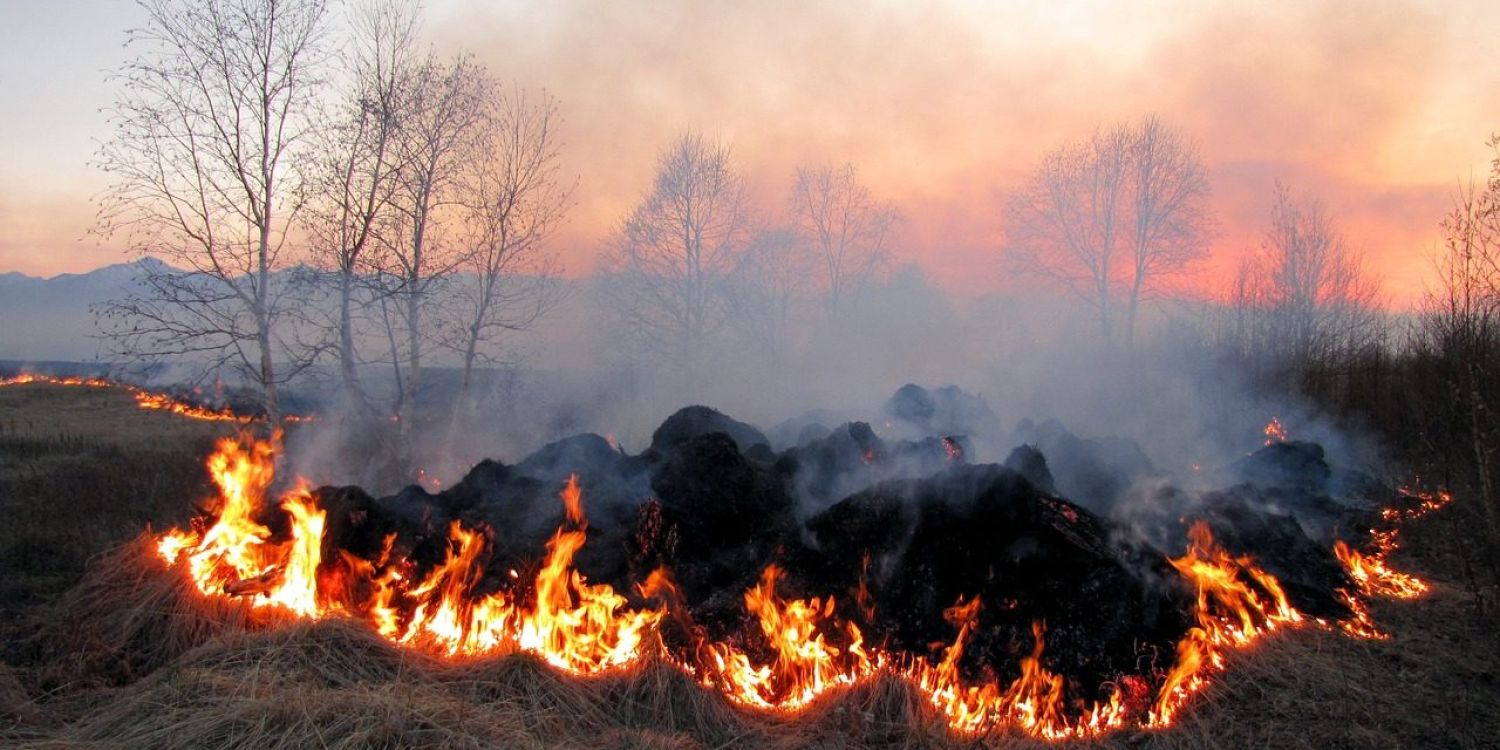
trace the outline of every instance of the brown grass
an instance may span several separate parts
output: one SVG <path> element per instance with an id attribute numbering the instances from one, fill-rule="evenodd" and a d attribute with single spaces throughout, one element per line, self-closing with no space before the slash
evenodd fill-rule
<path id="1" fill-rule="evenodd" d="M 649 660 L 626 672 L 585 679 L 563 676 L 530 656 L 509 656 L 450 663 L 394 647 L 355 622 L 273 622 L 227 602 L 206 602 L 155 560 L 140 533 L 140 518 L 158 524 L 182 517 L 203 491 L 201 472 L 151 486 L 148 466 L 198 465 L 205 447 L 200 425 L 141 444 L 59 435 L 73 426 L 62 418 L 51 433 L 0 434 L 1 489 L 22 488 L 18 503 L 40 504 L 52 512 L 18 510 L 25 527 L 0 531 L 0 574 L 14 575 L 16 539 L 41 538 L 91 545 L 70 553 L 81 559 L 111 542 L 118 545 L 77 574 L 64 570 L 43 586 L 30 567 L 32 599 L 10 609 L 0 673 L 0 745 L 22 747 L 302 748 L 453 747 L 681 748 L 1038 747 L 1044 744 L 1004 734 L 977 738 L 951 736 L 919 693 L 900 680 L 883 677 L 827 697 L 795 717 L 742 710 L 661 661 Z M 1083 746 L 1103 748 L 1479 748 L 1500 746 L 1500 640 L 1489 596 L 1462 568 L 1462 555 L 1420 556 L 1440 583 L 1424 601 L 1377 604 L 1375 619 L 1395 636 L 1388 642 L 1364 642 L 1314 628 L 1283 634 L 1242 655 L 1167 731 L 1121 733 Z M 1412 547 L 1446 544 L 1452 531 L 1441 513 L 1413 528 Z M 52 468 L 37 474 L 13 469 L 29 461 Z M 92 529 L 86 534 L 66 530 L 76 523 Z M 70 510 L 85 505 L 94 518 Z"/>

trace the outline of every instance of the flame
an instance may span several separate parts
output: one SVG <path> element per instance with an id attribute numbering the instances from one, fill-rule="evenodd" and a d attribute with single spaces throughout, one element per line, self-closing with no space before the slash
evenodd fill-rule
<path id="1" fill-rule="evenodd" d="M 1148 719 L 1148 726 L 1168 726 L 1184 703 L 1207 684 L 1208 674 L 1224 669 L 1226 651 L 1247 646 L 1260 637 L 1284 626 L 1295 626 L 1303 621 L 1302 615 L 1290 605 L 1276 579 L 1256 566 L 1249 556 L 1233 557 L 1218 545 L 1206 523 L 1198 521 L 1189 528 L 1189 547 L 1183 556 L 1168 561 L 1180 574 L 1194 585 L 1196 593 L 1195 624 L 1178 644 L 1177 661 L 1166 677 Z"/>
<path id="2" fill-rule="evenodd" d="M 1263 429 L 1263 433 L 1265 437 L 1264 445 L 1268 446 L 1278 443 L 1284 442 L 1288 440 L 1288 435 L 1284 426 L 1277 416 L 1272 416 Z"/>
<path id="3" fill-rule="evenodd" d="M 1416 577 L 1393 570 L 1386 564 L 1384 552 L 1394 548 L 1394 535 L 1382 536 L 1377 543 L 1385 550 L 1374 554 L 1363 554 L 1351 548 L 1340 540 L 1335 543 L 1334 550 L 1336 557 L 1342 562 L 1350 576 L 1365 595 L 1404 599 L 1411 599 L 1425 594 L 1429 589 L 1428 585 Z"/>
<path id="4" fill-rule="evenodd" d="M 1267 633 L 1308 622 L 1288 601 L 1278 581 L 1246 556 L 1233 556 L 1216 543 L 1206 523 L 1192 524 L 1186 554 L 1168 562 L 1195 589 L 1194 624 L 1178 644 L 1175 664 L 1163 675 L 1126 675 L 1092 705 L 1067 695 L 1067 680 L 1044 665 L 1046 623 L 1032 623 L 1033 646 L 1008 684 L 993 678 L 966 682 L 960 667 L 965 650 L 980 625 L 981 599 L 963 597 L 943 613 L 956 632 L 936 663 L 870 646 L 855 622 L 841 618 L 834 597 L 788 598 L 782 593 L 786 576 L 777 565 L 768 565 L 742 599 L 756 626 L 740 640 L 710 641 L 695 627 L 686 653 L 653 648 L 665 617 L 688 618 L 668 571 L 656 570 L 638 590 L 642 598 L 660 602 L 655 608 L 636 605 L 608 585 L 590 584 L 572 563 L 587 539 L 587 517 L 577 476 L 570 477 L 559 493 L 565 518 L 548 542 L 541 566 L 530 579 L 513 570 L 491 579 L 485 577 L 490 530 L 451 524 L 442 561 L 420 570 L 391 533 L 369 559 L 344 550 L 324 560 L 325 512 L 303 482 L 284 494 L 274 509 L 265 501 L 274 483 L 279 435 L 266 442 L 243 437 L 221 441 L 207 464 L 220 495 L 216 518 L 202 530 L 171 530 L 157 537 L 158 555 L 186 572 L 203 595 L 237 596 L 254 607 L 302 618 L 350 617 L 362 619 L 391 642 L 450 658 L 528 651 L 567 673 L 588 674 L 634 665 L 651 651 L 739 704 L 772 711 L 796 712 L 828 692 L 885 673 L 911 682 L 958 732 L 973 733 L 1004 729 L 1046 740 L 1088 738 L 1128 726 L 1169 727 L 1182 708 L 1225 664 L 1229 651 L 1249 646 Z M 1396 546 L 1395 529 L 1371 533 L 1374 552 L 1359 553 L 1340 543 L 1334 548 L 1363 595 L 1417 596 L 1426 584 L 1386 568 L 1383 556 Z M 1359 594 L 1340 590 L 1352 616 L 1338 627 L 1359 638 L 1382 638 Z M 863 579 L 854 599 L 866 620 L 874 617 Z M 284 515 L 286 531 L 273 535 L 265 518 L 266 513 Z M 1433 495 L 1433 508 L 1447 502 Z M 1148 701 L 1151 683 L 1160 686 Z"/>
<path id="5" fill-rule="evenodd" d="M 785 600 L 777 595 L 776 588 L 782 574 L 778 566 L 770 565 L 763 570 L 759 583 L 744 595 L 746 610 L 757 617 L 759 628 L 776 655 L 770 664 L 755 666 L 747 654 L 728 643 L 708 644 L 705 684 L 722 688 L 732 700 L 764 708 L 794 709 L 806 704 L 836 685 L 852 684 L 874 672 L 876 665 L 864 648 L 862 632 L 852 623 L 837 624 L 834 597 Z M 829 643 L 825 631 L 844 629 L 850 644 L 842 650 Z"/>
<path id="6" fill-rule="evenodd" d="M 166 411 L 195 419 L 210 421 L 237 421 L 241 417 L 227 408 L 215 410 L 182 401 L 166 394 L 135 390 L 134 394 L 138 407 L 142 409 Z"/>
<path id="7" fill-rule="evenodd" d="M 1380 515 L 1388 527 L 1370 529 L 1369 553 L 1355 550 L 1341 540 L 1335 542 L 1334 553 L 1363 596 L 1399 599 L 1416 599 L 1430 591 L 1430 585 L 1415 576 L 1394 570 L 1385 559 L 1399 547 L 1399 523 L 1416 519 L 1452 503 L 1452 495 L 1444 491 L 1432 493 L 1416 491 L 1404 487 L 1399 490 L 1416 503 L 1404 509 L 1385 507 Z M 1351 612 L 1351 618 L 1339 623 L 1340 628 L 1354 637 L 1383 641 L 1391 637 L 1375 625 L 1364 600 L 1349 591 L 1342 589 L 1337 593 Z"/>
<path id="8" fill-rule="evenodd" d="M 228 407 L 214 409 L 194 403 L 169 394 L 150 391 L 136 385 L 95 377 L 59 377 L 30 373 L 23 373 L 16 376 L 0 379 L 0 387 L 38 383 L 62 386 L 121 389 L 133 395 L 138 408 L 145 410 L 163 411 L 198 420 L 209 421 L 254 421 L 253 418 L 238 414 Z M 286 423 L 309 422 L 316 418 L 311 415 L 287 414 L 281 420 Z"/>
<path id="9" fill-rule="evenodd" d="M 57 377 L 28 373 L 23 373 L 9 378 L 0 378 L 0 387 L 36 383 L 42 383 L 65 386 L 76 386 L 98 388 L 110 387 L 116 384 L 102 378 L 69 376 L 65 377 Z"/>
<path id="10" fill-rule="evenodd" d="M 584 541 L 585 518 L 576 477 L 571 478 L 561 494 L 571 529 L 560 529 L 549 543 L 546 563 L 534 580 L 535 606 L 523 607 L 512 593 L 502 590 L 481 594 L 486 533 L 452 524 L 444 560 L 418 579 L 412 575 L 412 563 L 394 553 L 395 536 L 386 537 L 381 553 L 371 561 L 344 552 L 335 571 L 321 571 L 325 516 L 304 484 L 286 494 L 279 505 L 290 521 L 287 541 L 273 544 L 269 530 L 256 519 L 274 477 L 275 441 L 223 440 L 207 464 L 222 498 L 216 522 L 200 535 L 172 529 L 159 538 L 156 550 L 167 563 L 185 565 L 201 593 L 247 596 L 255 607 L 273 607 L 296 616 L 314 618 L 351 612 L 362 612 L 379 633 L 397 642 L 452 656 L 523 650 L 533 652 L 559 668 L 578 673 L 590 673 L 625 664 L 636 658 L 661 615 L 657 610 L 629 610 L 626 599 L 607 586 L 590 585 L 572 566 L 573 557 Z M 335 592 L 365 591 L 366 595 L 335 598 Z"/>

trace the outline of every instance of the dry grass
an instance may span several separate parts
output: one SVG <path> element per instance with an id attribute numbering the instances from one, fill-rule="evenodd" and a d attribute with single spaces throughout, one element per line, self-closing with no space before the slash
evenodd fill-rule
<path id="1" fill-rule="evenodd" d="M 668 665 L 650 660 L 625 673 L 582 679 L 561 675 L 531 657 L 513 656 L 448 663 L 390 645 L 356 622 L 272 623 L 226 602 L 208 603 L 155 561 L 144 539 L 136 538 L 93 560 L 84 576 L 66 575 L 66 591 L 38 587 L 33 602 L 14 608 L 0 671 L 0 745 L 22 747 L 302 748 L 453 747 L 683 748 L 1038 747 L 1041 743 L 1006 735 L 962 739 L 948 733 L 921 696 L 900 680 L 881 678 L 831 696 L 793 718 L 741 710 Z M 1380 604 L 1375 619 L 1395 636 L 1388 642 L 1362 642 L 1316 628 L 1286 633 L 1243 655 L 1167 732 L 1121 733 L 1086 746 L 1102 748 L 1476 748 L 1500 746 L 1500 635 L 1470 576 L 1453 570 L 1445 557 L 1423 559 L 1443 583 L 1424 601 Z M 0 466 L 33 460 L 91 477 L 17 480 L 0 471 L 0 488 L 24 487 L 19 503 L 44 504 L 53 511 L 21 516 L 34 527 L 0 531 L 0 551 L 21 536 L 67 539 L 57 528 L 80 523 L 94 528 L 79 556 L 106 547 L 93 539 L 129 540 L 145 524 L 180 517 L 201 490 L 201 479 L 164 481 L 155 497 L 140 495 L 150 480 L 129 475 L 131 465 L 174 460 L 197 467 L 205 435 L 194 427 L 141 446 L 38 434 L 0 434 Z M 1411 545 L 1442 544 L 1449 535 L 1442 513 L 1414 528 Z M 87 502 L 96 519 L 56 510 Z M 18 444 L 40 452 L 34 459 L 8 453 Z M 119 479 L 90 467 L 100 463 L 127 474 Z M 65 419 L 53 422 L 58 431 L 73 429 Z M 93 498 L 46 492 L 94 492 Z"/>
<path id="2" fill-rule="evenodd" d="M 30 384 L 0 387 L 0 491 L 6 520 L 0 531 L 0 632 L 28 609 L 65 591 L 79 579 L 89 558 L 139 533 L 144 527 L 183 523 L 192 512 L 194 502 L 212 493 L 201 463 L 213 438 L 233 428 L 136 408 L 133 398 L 122 390 Z"/>

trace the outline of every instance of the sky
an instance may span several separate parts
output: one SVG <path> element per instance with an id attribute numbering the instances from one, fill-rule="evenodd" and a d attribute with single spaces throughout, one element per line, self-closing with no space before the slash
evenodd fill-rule
<path id="1" fill-rule="evenodd" d="M 1257 247 L 1269 217 L 1275 181 L 1322 202 L 1397 308 L 1414 304 L 1430 284 L 1439 223 L 1461 182 L 1484 176 L 1493 153 L 1484 141 L 1500 128 L 1500 4 L 1478 0 L 1443 2 L 982 2 L 978 0 L 855 3 L 813 0 L 747 2 L 560 0 L 433 0 L 427 3 L 425 36 L 442 54 L 470 50 L 498 77 L 557 97 L 564 119 L 563 172 L 576 180 L 575 203 L 554 241 L 570 276 L 589 274 L 609 233 L 648 189 L 656 154 L 686 129 L 729 144 L 764 216 L 782 218 L 797 166 L 853 162 L 869 187 L 904 216 L 893 248 L 897 261 L 916 263 L 946 289 L 963 295 L 1002 291 L 1011 283 L 1003 257 L 1002 203 L 1046 150 L 1108 125 L 1154 113 L 1195 141 L 1208 167 L 1218 225 L 1210 256 L 1187 282 L 1204 294 L 1222 290 L 1240 259 Z M 125 259 L 119 240 L 91 235 L 96 195 L 109 183 L 89 162 L 109 128 L 101 111 L 115 96 L 106 74 L 126 60 L 125 33 L 143 14 L 127 0 L 0 0 L 0 270 L 42 275 L 83 271 Z"/>

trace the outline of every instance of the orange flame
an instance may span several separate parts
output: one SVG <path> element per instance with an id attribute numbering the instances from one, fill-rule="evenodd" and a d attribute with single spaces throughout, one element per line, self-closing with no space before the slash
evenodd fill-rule
<path id="1" fill-rule="evenodd" d="M 846 650 L 830 645 L 823 631 L 840 629 L 834 617 L 834 597 L 784 600 L 777 595 L 776 588 L 782 574 L 776 565 L 764 568 L 759 584 L 746 593 L 744 598 L 747 611 L 756 616 L 762 633 L 775 653 L 772 663 L 756 667 L 746 653 L 727 643 L 708 644 L 704 680 L 706 684 L 722 688 L 730 698 L 745 704 L 765 708 L 792 709 L 805 705 L 835 685 L 850 684 L 874 672 L 876 665 L 863 647 L 863 635 L 853 623 L 842 624 L 850 642 Z"/>
<path id="2" fill-rule="evenodd" d="M 0 379 L 0 387 L 38 383 L 60 386 L 121 389 L 133 395 L 139 408 L 145 410 L 164 411 L 193 419 L 207 421 L 253 421 L 247 417 L 236 413 L 228 407 L 214 409 L 189 402 L 169 394 L 150 391 L 138 386 L 96 377 L 79 377 L 75 376 L 59 377 L 30 373 L 23 373 L 16 376 Z M 289 414 L 282 417 L 283 423 L 314 421 L 314 416 Z"/>
<path id="3" fill-rule="evenodd" d="M 1275 578 L 1257 567 L 1248 556 L 1232 557 L 1216 543 L 1206 523 L 1198 520 L 1189 529 L 1189 547 L 1183 557 L 1170 560 L 1171 565 L 1195 586 L 1196 594 L 1195 616 L 1197 623 L 1178 644 L 1177 662 L 1168 674 L 1150 714 L 1148 726 L 1168 726 L 1181 706 L 1207 683 L 1207 674 L 1224 669 L 1224 656 L 1227 649 L 1247 646 L 1261 636 L 1286 625 L 1295 625 L 1303 621 L 1301 614 L 1291 607 Z"/>
<path id="4" fill-rule="evenodd" d="M 139 408 L 150 410 L 161 410 L 195 419 L 210 421 L 237 421 L 241 417 L 227 408 L 215 410 L 182 401 L 166 394 L 135 390 L 134 395 Z"/>
<path id="5" fill-rule="evenodd" d="M 627 600 L 607 586 L 590 585 L 572 566 L 573 557 L 584 541 L 584 517 L 576 477 L 571 478 L 561 494 L 572 530 L 559 530 L 549 543 L 547 562 L 535 578 L 536 603 L 527 609 L 505 591 L 480 595 L 486 534 L 452 524 L 445 560 L 416 582 L 410 577 L 410 563 L 393 555 L 394 536 L 387 537 L 379 558 L 370 562 L 345 553 L 341 561 L 345 586 L 369 591 L 361 601 L 332 601 L 332 573 L 320 574 L 325 515 L 303 485 L 287 494 L 279 507 L 291 518 L 289 541 L 273 544 L 269 530 L 255 519 L 274 476 L 274 443 L 224 440 L 208 463 L 223 500 L 215 523 L 200 535 L 172 529 L 158 539 L 158 554 L 171 564 L 185 563 L 201 593 L 250 596 L 253 605 L 275 607 L 297 616 L 315 618 L 350 611 L 364 611 L 379 633 L 395 641 L 452 656 L 523 650 L 534 652 L 556 666 L 572 672 L 589 673 L 625 664 L 638 657 L 646 636 L 662 615 L 658 610 L 627 610 Z"/>
<path id="6" fill-rule="evenodd" d="M 548 542 L 546 556 L 527 593 L 514 569 L 496 582 L 484 579 L 488 531 L 451 524 L 443 560 L 421 575 L 389 534 L 372 560 L 344 551 L 329 561 L 321 557 L 326 515 L 303 483 L 283 495 L 278 507 L 289 528 L 278 542 L 258 518 L 273 482 L 278 439 L 264 442 L 242 438 L 222 440 L 207 464 L 221 495 L 216 519 L 202 532 L 172 530 L 157 537 L 157 553 L 170 564 L 184 567 L 202 594 L 239 596 L 252 605 L 299 617 L 359 616 L 390 641 L 450 657 L 529 651 L 567 673 L 587 674 L 627 666 L 644 657 L 669 610 L 687 616 L 666 570 L 654 571 L 639 592 L 662 603 L 659 608 L 637 608 L 608 585 L 590 584 L 572 565 L 586 538 L 587 520 L 576 475 L 560 491 L 565 520 Z M 965 683 L 958 665 L 980 621 L 981 600 L 962 598 L 943 614 L 957 631 L 936 664 L 869 646 L 855 623 L 840 618 L 834 597 L 784 598 L 778 590 L 784 577 L 780 567 L 769 565 L 743 599 L 758 626 L 756 647 L 700 640 L 687 656 L 664 655 L 667 660 L 738 703 L 767 710 L 796 711 L 831 690 L 887 672 L 916 685 L 955 731 L 978 732 L 1004 728 L 1047 740 L 1092 737 L 1127 726 L 1168 727 L 1188 700 L 1225 666 L 1226 654 L 1282 627 L 1303 624 L 1306 618 L 1290 605 L 1278 581 L 1245 556 L 1234 557 L 1216 543 L 1205 523 L 1191 526 L 1187 553 L 1168 562 L 1196 589 L 1195 624 L 1178 644 L 1177 658 L 1149 707 L 1128 708 L 1121 688 L 1112 686 L 1103 700 L 1087 706 L 1065 695 L 1066 680 L 1043 665 L 1045 625 L 1033 622 L 1033 645 L 1012 682 Z M 1416 580 L 1388 570 L 1382 556 L 1396 545 L 1394 531 L 1375 536 L 1376 554 L 1359 554 L 1340 543 L 1334 550 L 1345 563 L 1366 572 L 1351 575 L 1366 594 L 1405 595 Z M 1338 626 L 1357 637 L 1382 638 L 1360 597 L 1340 591 L 1353 616 Z M 1138 677 L 1123 682 L 1145 685 Z"/>
<path id="7" fill-rule="evenodd" d="M 1415 598 L 1424 594 L 1429 590 L 1428 585 L 1416 577 L 1393 570 L 1385 562 L 1383 553 L 1365 555 L 1349 547 L 1342 541 L 1336 541 L 1334 548 L 1335 555 L 1344 565 L 1348 573 L 1366 595 L 1403 599 Z M 1386 536 L 1384 545 L 1394 545 L 1394 539 Z"/>

